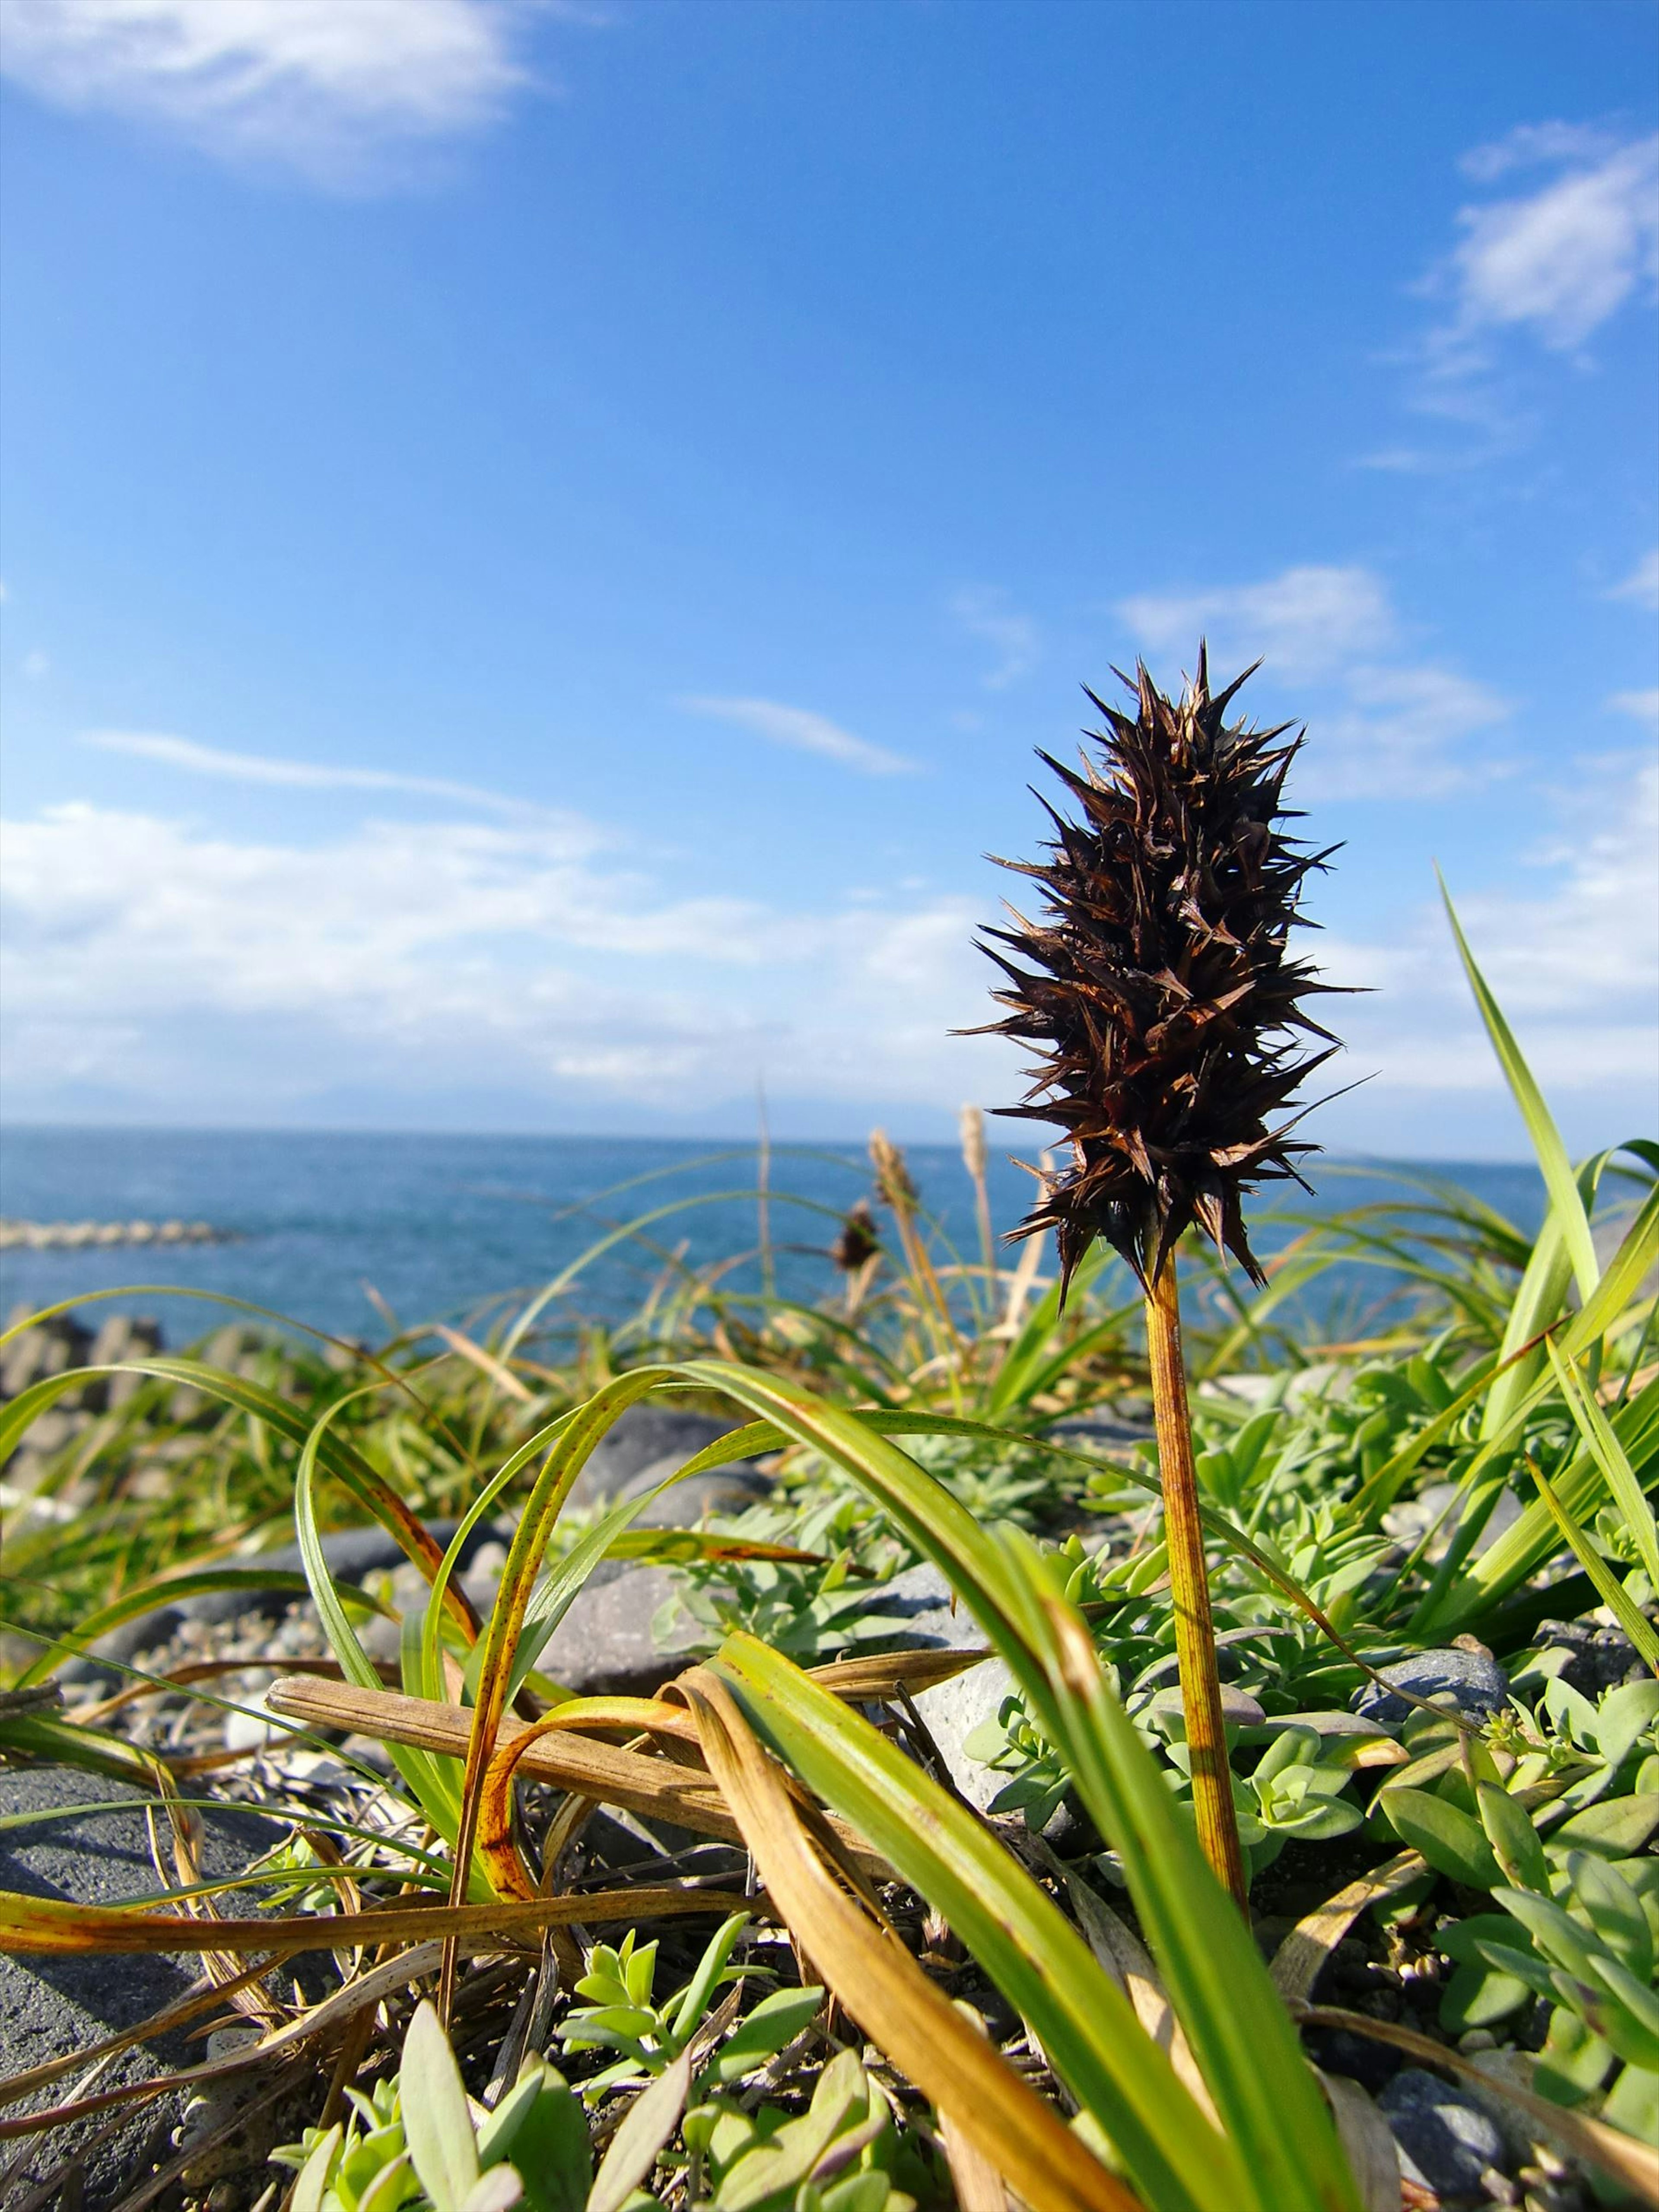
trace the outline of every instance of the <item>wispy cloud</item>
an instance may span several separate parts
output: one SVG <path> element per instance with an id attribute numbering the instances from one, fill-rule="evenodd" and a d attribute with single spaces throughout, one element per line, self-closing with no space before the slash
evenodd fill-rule
<path id="1" fill-rule="evenodd" d="M 853 733 L 818 712 L 762 698 L 695 696 L 676 701 L 681 710 L 749 731 L 778 745 L 828 758 L 866 775 L 886 775 L 912 772 L 916 763 Z"/>
<path id="2" fill-rule="evenodd" d="M 1396 473 L 1436 476 L 1477 468 L 1520 450 L 1536 435 L 1542 416 L 1536 374 L 1528 371 L 1528 356 L 1584 360 L 1589 346 L 1633 300 L 1654 297 L 1659 281 L 1659 135 L 1635 137 L 1599 128 L 1553 121 L 1522 126 L 1466 155 L 1460 166 L 1471 180 L 1486 188 L 1529 172 L 1544 175 L 1534 189 L 1467 202 L 1455 211 L 1456 242 L 1433 261 L 1413 290 L 1434 304 L 1432 322 L 1392 356 L 1407 369 L 1405 398 L 1414 414 L 1446 426 L 1439 436 L 1391 443 L 1359 458 L 1358 466 Z"/>
<path id="3" fill-rule="evenodd" d="M 1583 346 L 1633 295 L 1659 279 L 1659 134 L 1617 144 L 1602 135 L 1558 124 L 1526 127 L 1466 158 L 1466 171 L 1485 182 L 1518 168 L 1556 167 L 1560 173 L 1532 194 L 1460 210 L 1457 219 L 1463 235 L 1442 273 L 1452 294 L 1453 313 L 1436 337 L 1447 371 L 1482 364 L 1480 340 L 1488 332 L 1523 329 L 1549 349 L 1570 353 Z"/>
<path id="4" fill-rule="evenodd" d="M 406 793 L 509 814 L 541 811 L 530 804 L 460 782 L 392 771 L 304 762 L 226 750 L 174 735 L 108 730 L 86 732 L 83 742 L 100 750 L 143 758 L 190 774 L 230 781 L 300 789 Z"/>
<path id="5" fill-rule="evenodd" d="M 1644 609 L 1659 611 L 1659 548 L 1656 548 L 1639 559 L 1630 574 L 1606 594 L 1609 599 L 1632 602 Z"/>
<path id="6" fill-rule="evenodd" d="M 164 126 L 216 155 L 276 161 L 326 183 L 362 182 L 386 149 L 472 131 L 495 118 L 510 96 L 532 81 L 521 52 L 525 23 L 550 0 L 7 0 L 0 69 L 40 96 L 70 109 L 108 111 Z"/>
<path id="7" fill-rule="evenodd" d="M 1313 736 L 1296 772 L 1298 794 L 1324 798 L 1393 797 L 1443 793 L 1496 772 L 1497 763 L 1476 757 L 1470 742 L 1508 720 L 1510 703 L 1480 682 L 1443 667 L 1389 658 L 1401 629 L 1383 580 L 1364 567 L 1308 564 L 1252 584 L 1129 597 L 1116 610 L 1147 649 L 1194 654 L 1200 632 L 1208 633 L 1212 672 L 1225 678 L 1259 657 L 1267 663 L 1264 682 L 1289 677 L 1312 688 L 1307 707 Z"/>
<path id="8" fill-rule="evenodd" d="M 973 586 L 954 593 L 949 610 L 966 633 L 991 646 L 999 657 L 994 665 L 981 675 L 980 681 L 987 690 L 1002 690 L 1010 685 L 1035 665 L 1040 649 L 1040 635 L 1035 621 L 1009 606 L 1006 592 L 994 586 Z"/>
<path id="9" fill-rule="evenodd" d="M 1374 653 L 1389 645 L 1396 629 L 1385 587 L 1364 568 L 1311 565 L 1295 566 L 1261 583 L 1133 596 L 1119 603 L 1117 611 L 1148 647 L 1161 651 L 1194 651 L 1200 634 L 1209 634 L 1214 651 L 1265 657 L 1279 670 L 1296 674 L 1327 669 L 1359 653 Z"/>
<path id="10" fill-rule="evenodd" d="M 1659 734 L 1659 687 L 1619 691 L 1610 696 L 1607 702 L 1608 708 L 1613 712 L 1632 717 Z"/>

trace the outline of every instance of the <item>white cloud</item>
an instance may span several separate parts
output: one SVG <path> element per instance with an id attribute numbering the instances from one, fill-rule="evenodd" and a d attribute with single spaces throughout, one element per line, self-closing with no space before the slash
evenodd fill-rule
<path id="1" fill-rule="evenodd" d="M 1498 764 L 1471 757 L 1467 742 L 1508 721 L 1510 704 L 1484 684 L 1437 666 L 1383 667 L 1360 665 L 1344 679 L 1347 704 L 1332 714 L 1312 716 L 1310 741 L 1297 768 L 1299 797 L 1423 797 L 1444 793 L 1496 772 Z"/>
<path id="2" fill-rule="evenodd" d="M 1659 732 L 1659 686 L 1640 690 L 1622 690 L 1611 695 L 1606 703 L 1612 711 L 1630 716 Z"/>
<path id="3" fill-rule="evenodd" d="M 682 697 L 675 702 L 682 711 L 726 722 L 789 749 L 819 755 L 868 775 L 884 775 L 910 772 L 916 763 L 851 733 L 820 713 L 763 698 L 701 696 Z"/>
<path id="4" fill-rule="evenodd" d="M 303 789 L 401 792 L 441 799 L 511 814 L 542 811 L 532 805 L 463 783 L 390 771 L 307 763 L 229 751 L 171 734 L 96 730 L 87 733 L 82 741 L 100 750 L 144 758 L 188 773 L 223 780 Z"/>
<path id="5" fill-rule="evenodd" d="M 484 125 L 529 78 L 518 51 L 521 26 L 542 0 L 7 0 L 0 69 L 42 98 L 75 110 L 106 110 L 165 125 L 217 155 L 277 160 L 331 182 L 354 179 L 386 144 L 440 137 Z"/>
<path id="6" fill-rule="evenodd" d="M 1652 862 L 1659 831 L 1659 770 L 1650 760 L 1625 760 L 1588 769 L 1573 792 L 1554 795 L 1551 807 L 1569 830 L 1532 856 L 1523 882 L 1501 891 L 1468 894 L 1451 887 L 1474 952 L 1546 1091 L 1623 1091 L 1650 1102 L 1659 1075 L 1659 875 Z M 1377 995 L 1336 1004 L 1335 1023 L 1349 1041 L 1348 1062 L 1358 1073 L 1374 1068 L 1386 1088 L 1499 1091 L 1503 1080 L 1475 1015 L 1443 913 L 1425 907 L 1412 926 L 1373 943 L 1328 935 L 1316 941 L 1320 965 L 1330 981 L 1369 988 Z"/>
<path id="7" fill-rule="evenodd" d="M 73 803 L 0 829 L 6 912 L 0 966 L 10 1111 L 58 1083 L 104 1084 L 197 1111 L 280 1110 L 329 1085 L 372 1081 L 408 1095 L 443 1079 L 551 1096 L 573 1085 L 602 1120 L 607 1098 L 680 1113 L 744 1091 L 761 1066 L 775 1096 L 952 1101 L 981 1074 L 986 1096 L 1009 1087 L 1011 1055 L 999 1042 L 950 1038 L 951 1028 L 981 1018 L 987 981 L 970 941 L 978 911 L 960 895 L 890 895 L 880 903 L 795 913 L 743 896 L 675 896 L 618 860 L 612 833 L 574 817 L 513 825 L 372 822 L 315 845 L 237 841 L 166 818 Z"/>
<path id="8" fill-rule="evenodd" d="M 1219 674 L 1219 663 L 1265 658 L 1275 670 L 1294 674 L 1329 668 L 1359 653 L 1372 653 L 1389 646 L 1396 628 L 1385 587 L 1373 574 L 1362 567 L 1304 564 L 1257 584 L 1133 596 L 1120 603 L 1116 611 L 1150 648 L 1194 653 L 1200 633 L 1210 635 L 1212 674 Z"/>
<path id="9" fill-rule="evenodd" d="M 1486 181 L 1516 166 L 1549 164 L 1561 172 L 1533 194 L 1462 209 L 1456 218 L 1464 235 L 1430 286 L 1451 294 L 1453 313 L 1430 341 L 1431 367 L 1457 377 L 1487 366 L 1486 340 L 1495 332 L 1522 329 L 1551 350 L 1571 352 L 1581 348 L 1632 296 L 1659 279 L 1659 135 L 1619 144 L 1558 125 L 1516 133 L 1498 146 L 1479 149 L 1465 166 Z"/>
<path id="10" fill-rule="evenodd" d="M 1383 580 L 1364 567 L 1306 564 L 1259 582 L 1179 593 L 1135 595 L 1116 609 L 1147 649 L 1183 650 L 1194 658 L 1200 633 L 1209 634 L 1212 680 L 1227 678 L 1258 657 L 1266 662 L 1261 685 L 1288 678 L 1309 690 L 1297 708 L 1307 718 L 1310 738 L 1292 774 L 1297 798 L 1418 797 L 1443 793 L 1497 771 L 1497 763 L 1480 757 L 1472 742 L 1508 720 L 1510 705 L 1484 684 L 1440 666 L 1378 659 L 1399 637 L 1400 626 Z"/>
<path id="11" fill-rule="evenodd" d="M 1038 656 L 1040 639 L 1036 623 L 1007 605 L 1007 594 L 997 587 L 976 586 L 957 592 L 951 599 L 951 612 L 966 632 L 991 646 L 999 657 L 995 665 L 981 677 L 982 685 L 988 690 L 1004 690 L 1032 667 Z"/>
<path id="12" fill-rule="evenodd" d="M 1659 547 L 1638 559 L 1630 574 L 1610 590 L 1607 596 L 1613 599 L 1631 601 L 1647 610 L 1659 611 Z"/>
<path id="13" fill-rule="evenodd" d="M 1541 125 L 1517 126 L 1502 139 L 1473 149 L 1460 159 L 1459 167 L 1474 180 L 1486 184 L 1516 169 L 1574 161 L 1596 161 L 1617 149 L 1620 143 L 1617 136 L 1598 127 L 1575 125 L 1553 120 Z"/>

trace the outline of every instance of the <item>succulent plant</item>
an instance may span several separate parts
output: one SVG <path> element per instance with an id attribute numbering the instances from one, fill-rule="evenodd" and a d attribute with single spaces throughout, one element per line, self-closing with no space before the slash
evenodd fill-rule
<path id="1" fill-rule="evenodd" d="M 1064 1285 L 1096 1237 L 1105 1237 L 1149 1287 L 1181 1234 L 1194 1221 L 1258 1282 L 1263 1279 L 1244 1226 L 1240 1198 L 1260 1181 L 1296 1176 L 1295 1156 L 1314 1149 L 1275 1119 L 1336 1042 L 1303 1007 L 1307 997 L 1331 989 L 1287 949 L 1304 878 L 1328 860 L 1282 833 L 1284 777 L 1302 739 L 1225 720 L 1227 708 L 1253 668 L 1212 696 L 1201 643 L 1194 680 L 1173 703 L 1139 666 L 1133 717 L 1087 694 L 1105 720 L 1079 773 L 1042 754 L 1082 808 L 1082 821 L 1066 820 L 1043 799 L 1057 833 L 1043 861 L 1002 863 L 1043 886 L 1046 917 L 986 932 L 984 948 L 1009 981 L 994 996 L 1010 1012 L 987 1029 L 1034 1045 L 1041 1055 L 1025 1101 L 1003 1113 L 1065 1127 L 1073 1164 L 1049 1180 L 1017 1236 L 1055 1231 Z M 1304 1052 L 1304 1035 L 1327 1040 L 1324 1051 Z"/>

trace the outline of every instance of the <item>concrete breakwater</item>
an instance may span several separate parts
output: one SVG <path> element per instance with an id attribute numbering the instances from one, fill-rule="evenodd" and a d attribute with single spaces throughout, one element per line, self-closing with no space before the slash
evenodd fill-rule
<path id="1" fill-rule="evenodd" d="M 0 1249 L 41 1249 L 157 1244 L 162 1245 L 203 1244 L 232 1241 L 231 1234 L 203 1221 L 70 1221 L 40 1222 L 0 1218 Z"/>

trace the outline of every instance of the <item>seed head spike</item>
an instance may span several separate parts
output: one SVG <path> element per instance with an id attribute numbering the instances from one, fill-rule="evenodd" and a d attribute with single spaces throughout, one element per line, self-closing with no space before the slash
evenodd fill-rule
<path id="1" fill-rule="evenodd" d="M 1300 1056 L 1299 1031 L 1334 1044 L 1298 1001 L 1333 989 L 1286 950 L 1304 880 L 1328 861 L 1284 835 L 1283 781 L 1304 738 L 1288 724 L 1261 731 L 1224 721 L 1225 710 L 1254 666 L 1212 696 L 1206 644 L 1200 640 L 1194 675 L 1176 703 L 1159 692 L 1143 662 L 1131 678 L 1114 670 L 1135 702 L 1133 717 L 1085 693 L 1103 720 L 1079 773 L 1041 753 L 1081 810 L 1082 821 L 1067 820 L 1043 799 L 1056 833 L 1036 863 L 1006 863 L 1044 886 L 1042 918 L 988 932 L 982 945 L 1007 980 L 993 995 L 1009 1012 L 988 1027 L 1035 1048 L 1031 1089 L 1009 1117 L 1057 1121 L 1070 1135 L 1071 1166 L 1042 1183 L 1037 1204 L 1012 1235 L 1055 1231 L 1064 1291 L 1092 1242 L 1104 1237 L 1149 1289 L 1177 1239 L 1194 1222 L 1258 1284 L 1266 1279 L 1249 1243 L 1240 1200 L 1261 1181 L 1300 1178 L 1294 1158 L 1316 1148 L 1269 1123 L 1328 1051 Z"/>

